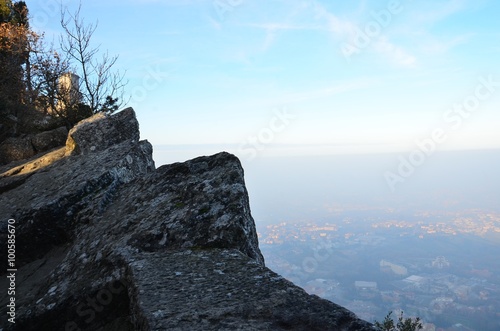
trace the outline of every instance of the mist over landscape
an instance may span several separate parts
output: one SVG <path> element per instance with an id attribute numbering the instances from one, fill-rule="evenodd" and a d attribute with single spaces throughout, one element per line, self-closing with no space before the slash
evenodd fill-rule
<path id="1" fill-rule="evenodd" d="M 497 174 L 500 163 L 499 150 L 478 151 L 453 151 L 437 153 L 430 158 L 392 192 L 383 177 L 385 171 L 395 168 L 398 161 L 396 154 L 371 155 L 345 155 L 264 159 L 247 165 L 246 179 L 263 252 L 269 266 L 308 291 L 344 305 L 368 321 L 382 320 L 387 312 L 402 310 L 407 314 L 421 317 L 428 325 L 449 330 L 497 330 L 500 307 L 500 270 L 496 261 L 500 251 L 500 180 Z M 442 256 L 446 265 L 442 267 L 434 266 Z M 388 269 L 386 265 L 402 269 L 401 273 Z M 414 279 L 422 280 L 421 284 L 410 283 Z"/>
<path id="2" fill-rule="evenodd" d="M 394 171 L 399 163 L 397 154 L 345 155 L 310 157 L 290 157 L 265 159 L 245 164 L 247 182 L 255 218 L 270 221 L 285 217 L 315 217 L 328 215 L 329 210 L 350 210 L 393 209 L 397 211 L 461 211 L 469 209 L 477 209 L 499 211 L 500 179 L 497 174 L 500 164 L 500 151 L 496 150 L 477 151 L 441 152 L 432 156 L 422 165 L 416 168 L 413 174 L 406 178 L 404 182 L 398 183 L 393 193 L 384 178 L 384 173 L 389 170 Z"/>
<path id="3" fill-rule="evenodd" d="M 258 224 L 276 223 L 285 220 L 303 220 L 326 217 L 337 211 L 350 211 L 389 210 L 408 213 L 430 211 L 454 212 L 475 209 L 500 212 L 500 178 L 497 173 L 500 166 L 500 150 L 472 150 L 470 151 L 444 151 L 433 154 L 409 176 L 404 178 L 404 182 L 397 183 L 393 193 L 384 176 L 385 172 L 392 171 L 396 173 L 400 162 L 397 156 L 405 156 L 405 153 L 329 155 L 311 156 L 262 157 L 251 160 L 241 157 L 253 214 Z M 155 158 L 157 165 L 181 161 L 187 156 L 170 148 L 166 152 L 164 145 L 155 148 Z M 205 152 L 215 152 L 216 147 L 212 150 L 206 148 Z M 176 154 L 180 158 L 175 161 Z"/>
<path id="4" fill-rule="evenodd" d="M 431 155 L 407 177 L 396 185 L 394 193 L 384 176 L 387 171 L 396 171 L 405 153 L 262 157 L 251 160 L 241 157 L 253 215 L 259 234 L 260 246 L 269 267 L 311 293 L 341 304 L 368 321 L 382 320 L 389 311 L 404 311 L 406 315 L 422 317 L 426 330 L 498 330 L 500 303 L 500 268 L 496 260 L 500 253 L 500 178 L 497 173 L 500 166 L 500 150 L 471 150 L 467 151 L 441 151 Z M 175 148 L 160 146 L 155 153 L 157 165 L 176 157 Z M 189 156 L 177 153 L 180 158 Z"/>

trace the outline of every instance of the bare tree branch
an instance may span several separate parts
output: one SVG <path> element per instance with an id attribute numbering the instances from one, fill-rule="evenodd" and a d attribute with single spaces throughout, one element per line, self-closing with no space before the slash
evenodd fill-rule
<path id="1" fill-rule="evenodd" d="M 111 57 L 106 51 L 98 61 L 97 57 L 100 52 L 100 46 L 93 47 L 91 41 L 93 35 L 97 28 L 98 23 L 86 24 L 80 14 L 81 10 L 81 3 L 75 13 L 71 13 L 65 8 L 61 8 L 61 24 L 65 33 L 61 38 L 61 49 L 69 55 L 70 62 L 75 62 L 77 73 L 80 77 L 80 90 L 82 93 L 83 103 L 89 105 L 93 113 L 101 111 L 112 112 L 112 110 L 105 106 L 110 98 L 115 101 L 122 98 L 125 84 L 124 74 L 112 70 L 118 59 L 118 56 Z"/>

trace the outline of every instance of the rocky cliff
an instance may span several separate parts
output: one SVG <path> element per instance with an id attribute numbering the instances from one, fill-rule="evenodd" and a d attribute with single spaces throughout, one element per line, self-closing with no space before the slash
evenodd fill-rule
<path id="1" fill-rule="evenodd" d="M 139 141 L 139 127 L 133 110 L 129 108 L 111 117 L 97 115 L 80 123 L 69 132 L 66 146 L 37 157 L 0 169 L 0 240 L 3 265 L 7 265 L 7 232 L 15 227 L 15 260 L 6 277 L 4 268 L 0 283 L 2 293 L 0 321 L 5 330 L 372 330 L 371 325 L 357 318 L 353 313 L 331 302 L 310 295 L 265 267 L 251 213 L 241 164 L 235 156 L 225 153 L 155 168 L 152 158 L 152 146 L 146 141 Z M 15 278 L 15 295 L 7 294 L 7 289 L 12 287 L 12 274 Z M 15 324 L 8 321 L 14 312 Z M 9 304 L 15 297 L 15 310 Z"/>

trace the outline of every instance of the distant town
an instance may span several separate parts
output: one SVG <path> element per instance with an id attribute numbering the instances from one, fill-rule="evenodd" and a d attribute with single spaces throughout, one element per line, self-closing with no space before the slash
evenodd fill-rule
<path id="1" fill-rule="evenodd" d="M 325 298 L 350 309 L 360 317 L 369 321 L 382 320 L 389 311 L 397 313 L 402 310 L 405 316 L 419 316 L 425 323 L 424 330 L 442 331 L 463 330 L 500 330 L 500 265 L 497 261 L 500 254 L 500 214 L 476 210 L 449 213 L 423 212 L 407 214 L 391 210 L 379 210 L 375 212 L 337 212 L 331 217 L 316 221 L 297 220 L 259 227 L 259 241 L 268 267 L 305 289 L 309 293 Z"/>

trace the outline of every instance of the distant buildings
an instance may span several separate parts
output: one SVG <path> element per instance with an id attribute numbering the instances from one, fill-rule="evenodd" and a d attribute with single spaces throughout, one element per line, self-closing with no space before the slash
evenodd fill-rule
<path id="1" fill-rule="evenodd" d="M 389 271 L 397 275 L 401 276 L 405 276 L 409 273 L 406 267 L 395 264 L 385 260 L 381 260 L 380 263 L 380 267 L 382 271 Z"/>
<path id="2" fill-rule="evenodd" d="M 432 266 L 439 269 L 443 269 L 443 268 L 451 266 L 450 265 L 450 263 L 446 260 L 444 256 L 439 256 L 434 260 L 432 262 Z"/>
<path id="3" fill-rule="evenodd" d="M 355 285 L 354 283 L 356 289 L 365 290 L 377 290 L 377 284 L 376 282 L 364 281 L 355 281 Z"/>
<path id="4" fill-rule="evenodd" d="M 453 247 L 443 248 L 442 240 L 454 241 L 452 235 L 469 234 L 483 235 L 484 231 L 497 237 L 500 232 L 500 214 L 489 215 L 478 212 L 472 223 L 467 216 L 437 214 L 439 222 L 430 221 L 388 221 L 354 222 L 338 221 L 337 226 L 331 221 L 304 224 L 300 222 L 266 226 L 259 238 L 263 248 L 272 253 L 265 260 L 275 269 L 305 288 L 308 293 L 313 293 L 342 305 L 366 320 L 381 320 L 388 312 L 403 308 L 406 316 L 419 316 L 428 323 L 424 324 L 424 331 L 462 331 L 481 330 L 500 330 L 500 288 L 497 277 L 500 268 L 489 255 L 483 260 L 470 264 L 460 260 L 460 255 L 454 252 Z M 402 238 L 412 244 L 417 242 L 419 236 L 425 237 L 427 247 L 422 247 L 423 254 L 404 255 L 399 249 Z M 314 258 L 316 252 L 329 257 L 312 272 L 306 272 L 301 262 L 306 258 Z M 480 258 L 484 253 L 475 251 L 473 256 Z M 366 254 L 370 254 L 370 263 L 366 265 Z M 371 263 L 379 260 L 379 270 Z M 443 255 L 433 257 L 436 251 Z M 481 325 L 492 325 L 488 329 Z M 424 218 L 432 218 L 431 213 Z"/>
<path id="5" fill-rule="evenodd" d="M 318 278 L 307 282 L 303 287 L 309 294 L 314 294 L 323 297 L 332 296 L 337 289 L 340 285 L 339 282 L 332 279 L 322 279 Z"/>
<path id="6" fill-rule="evenodd" d="M 379 293 L 378 288 L 378 286 L 376 282 L 368 281 L 355 281 L 354 285 L 357 291 L 359 296 L 365 299 L 372 299 L 376 297 Z"/>

